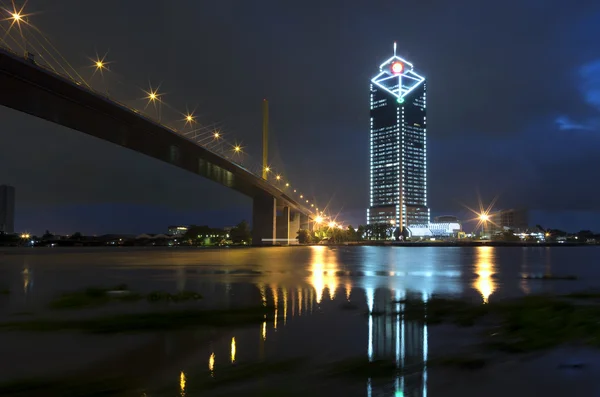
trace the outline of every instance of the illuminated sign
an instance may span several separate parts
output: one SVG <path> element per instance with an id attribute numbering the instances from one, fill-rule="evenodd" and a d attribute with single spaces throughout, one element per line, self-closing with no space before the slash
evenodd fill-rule
<path id="1" fill-rule="evenodd" d="M 401 74 L 404 70 L 404 66 L 401 62 L 395 61 L 397 62 L 392 63 L 391 68 L 392 73 L 396 75 Z"/>
<path id="2" fill-rule="evenodd" d="M 399 104 L 404 103 L 404 98 L 414 90 L 425 82 L 425 78 L 414 71 L 411 63 L 396 55 L 396 46 L 394 43 L 394 55 L 390 58 L 380 65 L 380 73 L 373 77 L 371 81 L 378 87 L 394 96 Z"/>

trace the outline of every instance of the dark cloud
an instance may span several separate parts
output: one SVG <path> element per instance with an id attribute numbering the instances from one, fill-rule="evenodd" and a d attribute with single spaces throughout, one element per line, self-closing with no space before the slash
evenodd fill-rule
<path id="1" fill-rule="evenodd" d="M 306 193 L 345 212 L 353 223 L 364 221 L 368 192 L 368 85 L 379 64 L 389 56 L 395 39 L 400 53 L 428 78 L 429 175 L 432 212 L 459 212 L 462 202 L 475 206 L 477 188 L 488 198 L 500 195 L 499 204 L 555 211 L 574 209 L 600 211 L 599 205 L 592 199 L 600 190 L 589 182 L 600 167 L 594 148 L 598 148 L 599 84 L 597 37 L 600 33 L 600 2 L 577 0 L 569 3 L 537 0 L 495 2 L 470 0 L 450 2 L 444 0 L 310 1 L 301 2 L 222 0 L 213 2 L 142 0 L 92 2 L 36 0 L 27 5 L 42 12 L 31 18 L 48 35 L 82 75 L 91 75 L 88 56 L 109 51 L 112 71 L 103 87 L 127 104 L 143 106 L 139 89 L 124 88 L 119 82 L 126 80 L 146 89 L 149 80 L 167 93 L 164 99 L 176 109 L 196 108 L 204 123 L 220 122 L 229 136 L 241 141 L 255 158 L 260 150 L 261 102 L 266 96 L 271 102 L 273 164 Z M 0 109 L 0 181 L 17 185 L 20 208 L 41 208 L 42 203 L 73 207 L 83 218 L 89 203 L 135 203 L 164 206 L 191 213 L 200 207 L 220 218 L 220 208 L 250 208 L 248 200 L 200 178 L 145 157 L 5 109 Z M 117 223 L 127 224 L 126 217 L 119 216 Z"/>

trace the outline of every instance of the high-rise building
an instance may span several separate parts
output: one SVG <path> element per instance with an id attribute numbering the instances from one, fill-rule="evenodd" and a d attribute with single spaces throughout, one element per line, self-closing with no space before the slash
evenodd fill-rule
<path id="1" fill-rule="evenodd" d="M 405 227 L 412 225 L 428 225 L 430 218 L 430 211 L 427 205 L 426 142 L 426 83 L 425 78 L 416 73 L 411 63 L 396 55 L 396 44 L 394 44 L 394 55 L 379 66 L 380 72 L 371 80 L 370 93 L 370 205 L 367 214 L 367 224 L 390 223 Z"/>
<path id="2" fill-rule="evenodd" d="M 14 234 L 14 225 L 15 203 L 15 191 L 14 187 L 5 185 L 0 185 L 0 232 L 8 234 Z"/>

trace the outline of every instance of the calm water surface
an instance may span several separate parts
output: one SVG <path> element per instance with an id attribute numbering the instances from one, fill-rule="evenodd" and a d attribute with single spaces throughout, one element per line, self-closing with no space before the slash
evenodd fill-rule
<path id="1" fill-rule="evenodd" d="M 459 296 L 481 302 L 536 293 L 564 293 L 600 287 L 600 249 L 595 247 L 471 248 L 435 247 L 331 247 L 330 246 L 251 249 L 7 249 L 0 252 L 0 289 L 10 288 L 11 294 L 0 297 L 0 319 L 4 321 L 26 314 L 43 317 L 100 315 L 106 313 L 152 310 L 149 303 L 118 304 L 89 311 L 57 314 L 47 309 L 48 302 L 59 293 L 94 286 L 107 287 L 123 283 L 136 292 L 193 290 L 206 297 L 193 307 L 222 308 L 263 304 L 273 308 L 276 317 L 257 326 L 213 331 L 185 330 L 155 334 L 96 336 L 71 333 L 2 333 L 1 356 L 14 358 L 0 363 L 0 381 L 49 375 L 56 376 L 82 371 L 100 376 L 114 372 L 146 379 L 131 396 L 246 395 L 246 390 L 280 390 L 270 395 L 287 395 L 286 388 L 309 395 L 398 396 L 501 395 L 501 388 L 517 387 L 521 392 L 513 395 L 526 395 L 527 385 L 512 378 L 489 389 L 494 379 L 472 381 L 467 392 L 458 392 L 463 386 L 451 382 L 448 374 L 422 365 L 426 358 L 455 351 L 470 341 L 469 333 L 406 322 L 399 316 L 368 316 L 367 311 L 393 311 L 392 301 L 410 297 L 428 300 L 432 295 Z M 314 375 L 317 370 L 333 362 L 353 357 L 393 358 L 400 367 L 418 366 L 416 374 L 392 379 L 331 379 Z M 302 357 L 306 362 L 304 369 L 289 375 L 263 377 L 244 383 L 199 392 L 192 387 L 197 380 L 216 379 L 237 366 L 260 362 L 275 362 Z M 587 379 L 572 377 L 544 382 L 555 390 L 571 391 L 573 381 L 583 388 Z M 521 280 L 523 274 L 577 275 L 577 281 L 547 281 Z M 541 371 L 539 365 L 531 369 L 532 373 Z"/>

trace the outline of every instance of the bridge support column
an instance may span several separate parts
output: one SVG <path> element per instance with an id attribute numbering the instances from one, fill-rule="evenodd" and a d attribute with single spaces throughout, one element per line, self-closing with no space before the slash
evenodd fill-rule
<path id="1" fill-rule="evenodd" d="M 252 243 L 254 246 L 273 245 L 276 237 L 276 222 L 277 218 L 276 209 L 276 198 L 266 193 L 264 194 L 257 194 L 253 199 L 252 232 Z"/>
<path id="2" fill-rule="evenodd" d="M 305 229 L 311 231 L 312 231 L 312 229 L 310 221 L 309 216 L 304 214 L 300 214 L 300 229 Z"/>
<path id="3" fill-rule="evenodd" d="M 288 237 L 290 244 L 296 244 L 298 243 L 297 236 L 298 238 L 298 233 L 297 233 L 300 229 L 300 214 L 296 212 L 291 212 L 290 216 L 289 229 L 289 237 Z"/>
<path id="4" fill-rule="evenodd" d="M 276 236 L 279 244 L 289 245 L 290 243 L 289 237 L 290 223 L 290 211 L 289 207 L 282 204 L 277 205 L 276 230 Z"/>

